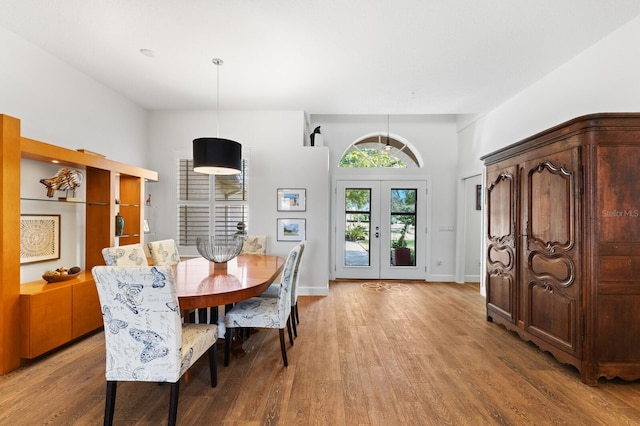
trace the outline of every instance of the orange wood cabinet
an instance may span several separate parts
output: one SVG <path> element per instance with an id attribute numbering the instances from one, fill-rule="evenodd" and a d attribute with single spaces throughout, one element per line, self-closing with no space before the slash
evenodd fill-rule
<path id="1" fill-rule="evenodd" d="M 503 325 L 565 363 L 573 365 L 580 371 L 583 382 L 595 385 L 601 377 L 640 380 L 640 180 L 637 175 L 640 164 L 640 114 L 607 113 L 590 115 L 577 118 L 483 157 L 486 167 L 486 267 L 487 319 Z"/>
<path id="2" fill-rule="evenodd" d="M 102 312 L 95 283 L 90 273 L 86 272 L 87 276 L 84 280 L 79 280 L 72 285 L 72 322 L 71 337 L 74 339 L 95 330 L 103 325 L 101 312 Z"/>
<path id="3" fill-rule="evenodd" d="M 83 272 L 75 278 L 67 281 L 55 283 L 47 283 L 42 280 L 22 284 L 20 296 L 21 358 L 34 358 L 99 328 L 102 324 L 102 316 L 97 292 L 93 278 L 90 272 Z"/>
<path id="4" fill-rule="evenodd" d="M 21 351 L 21 357 L 26 358 L 33 358 L 70 341 L 72 337 L 72 286 L 65 282 L 54 284 L 45 284 L 51 287 L 35 288 L 41 285 L 31 287 L 28 283 L 23 285 L 25 293 L 21 293 L 20 298 Z"/>

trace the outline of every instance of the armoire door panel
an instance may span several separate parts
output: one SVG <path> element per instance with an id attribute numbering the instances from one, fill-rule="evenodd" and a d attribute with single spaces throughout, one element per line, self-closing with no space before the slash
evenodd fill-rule
<path id="1" fill-rule="evenodd" d="M 527 179 L 527 201 L 529 205 L 528 214 L 527 234 L 531 243 L 536 243 L 546 247 L 558 247 L 566 250 L 575 241 L 573 223 L 575 205 L 572 192 L 574 187 L 575 171 L 565 169 L 565 161 L 572 161 L 569 155 L 563 155 L 553 161 L 548 160 L 536 164 L 528 170 Z"/>
<path id="2" fill-rule="evenodd" d="M 488 260 L 491 265 L 497 266 L 504 270 L 508 270 L 513 268 L 514 264 L 514 254 L 510 247 L 509 241 L 505 244 L 490 244 L 487 249 L 488 255 Z M 513 243 L 511 240 L 511 244 Z"/>
<path id="3" fill-rule="evenodd" d="M 488 216 L 487 235 L 487 243 L 488 247 L 486 263 L 487 267 L 486 277 L 487 285 L 487 316 L 492 319 L 496 315 L 512 323 L 516 320 L 516 302 L 517 298 L 516 277 L 517 270 L 515 253 L 516 227 L 516 167 L 502 169 L 489 171 L 487 175 L 486 207 Z"/>
<path id="4" fill-rule="evenodd" d="M 493 274 L 489 274 L 487 278 L 487 289 L 487 302 L 488 310 L 492 312 L 487 315 L 497 314 L 511 322 L 514 322 L 513 313 L 513 303 L 515 291 L 514 281 L 511 276 L 507 275 Z"/>
<path id="5" fill-rule="evenodd" d="M 577 209 L 579 193 L 579 147 L 537 157 L 524 163 L 522 190 L 522 217 L 527 218 L 523 226 L 522 269 L 523 316 L 525 329 L 546 342 L 574 356 L 581 352 L 580 342 L 580 287 L 574 284 L 578 278 L 579 256 L 579 245 L 576 240 L 576 230 L 581 225 Z"/>
<path id="6" fill-rule="evenodd" d="M 496 241 L 504 239 L 515 234 L 515 169 L 499 172 L 493 181 L 488 186 L 487 193 L 488 231 L 488 236 L 490 240 Z"/>
<path id="7" fill-rule="evenodd" d="M 535 335 L 556 346 L 562 348 L 566 351 L 575 352 L 578 341 L 576 329 L 577 324 L 573 319 L 577 310 L 575 300 L 560 293 L 543 284 L 537 283 L 530 283 L 528 289 L 530 305 L 528 311 L 530 315 L 528 323 L 528 331 Z"/>
<path id="8" fill-rule="evenodd" d="M 544 252 L 537 252 L 530 252 L 528 268 L 532 276 L 539 280 L 549 279 L 557 283 L 561 286 L 565 287 L 571 284 L 576 274 L 574 270 L 574 264 L 571 258 L 563 254 L 551 254 Z"/>

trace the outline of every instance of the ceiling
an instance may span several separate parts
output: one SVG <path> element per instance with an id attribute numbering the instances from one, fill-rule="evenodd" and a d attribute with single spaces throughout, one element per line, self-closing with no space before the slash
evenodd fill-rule
<path id="1" fill-rule="evenodd" d="M 492 109 L 640 14 L 640 0 L 154 0 L 0 0 L 0 25 L 36 45 L 149 110 L 180 109 L 216 109 L 216 75 L 219 70 L 219 109 L 300 110 L 313 114 L 478 114 Z M 211 59 L 222 58 L 225 64 L 217 69 Z M 153 50 L 153 57 L 143 55 L 139 49 Z"/>

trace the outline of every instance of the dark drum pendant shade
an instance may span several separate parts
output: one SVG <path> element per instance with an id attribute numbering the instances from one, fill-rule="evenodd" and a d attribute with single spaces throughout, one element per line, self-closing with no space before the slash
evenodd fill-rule
<path id="1" fill-rule="evenodd" d="M 242 160 L 241 151 L 241 144 L 231 140 L 219 138 L 198 138 L 193 140 L 193 170 L 198 173 L 228 175 L 240 173 Z"/>

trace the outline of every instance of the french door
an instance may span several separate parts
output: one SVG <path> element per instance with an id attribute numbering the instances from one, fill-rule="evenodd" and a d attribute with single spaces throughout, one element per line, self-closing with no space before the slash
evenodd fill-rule
<path id="1" fill-rule="evenodd" d="M 336 257 L 335 278 L 368 279 L 424 279 L 426 275 L 425 267 L 426 261 L 426 181 L 381 181 L 337 181 L 336 245 L 335 249 Z"/>

